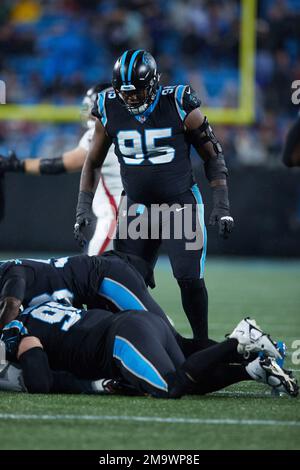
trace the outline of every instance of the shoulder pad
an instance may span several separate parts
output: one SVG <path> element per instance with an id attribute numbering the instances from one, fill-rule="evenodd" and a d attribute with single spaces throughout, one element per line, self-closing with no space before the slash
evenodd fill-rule
<path id="1" fill-rule="evenodd" d="M 175 101 L 178 113 L 182 121 L 184 121 L 187 115 L 192 111 L 200 106 L 201 102 L 193 88 L 188 85 L 177 85 L 175 93 Z"/>

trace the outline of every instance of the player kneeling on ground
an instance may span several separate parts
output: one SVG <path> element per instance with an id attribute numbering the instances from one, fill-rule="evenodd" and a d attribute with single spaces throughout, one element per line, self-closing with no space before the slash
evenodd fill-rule
<path id="1" fill-rule="evenodd" d="M 146 394 L 161 398 L 178 398 L 185 394 L 203 394 L 215 391 L 237 382 L 248 380 L 255 380 L 269 385 L 292 396 L 298 396 L 298 387 L 297 382 L 290 372 L 282 370 L 276 362 L 281 356 L 271 338 L 260 330 L 255 321 L 247 319 L 241 321 L 225 342 L 185 355 L 172 330 L 165 321 L 150 312 L 146 315 L 140 311 L 128 311 L 115 314 L 102 310 L 81 310 L 51 301 L 25 310 L 17 319 L 5 327 L 1 339 L 5 343 L 8 360 L 19 363 L 23 371 L 24 383 L 29 393 L 49 393 L 55 390 L 55 371 L 66 371 L 74 375 L 79 379 L 94 380 L 104 377 L 123 381 L 135 390 L 137 394 Z M 236 356 L 248 358 L 245 364 L 234 364 Z M 264 352 L 264 358 L 257 357 L 253 360 L 253 354 Z"/>

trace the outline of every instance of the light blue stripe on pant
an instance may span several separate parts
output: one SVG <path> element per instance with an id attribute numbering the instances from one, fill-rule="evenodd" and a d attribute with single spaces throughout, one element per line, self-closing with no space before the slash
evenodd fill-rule
<path id="1" fill-rule="evenodd" d="M 146 308 L 136 295 L 132 292 L 126 287 L 120 283 L 112 279 L 105 277 L 102 282 L 99 288 L 98 293 L 104 297 L 111 301 L 121 310 L 146 310 Z"/>
<path id="2" fill-rule="evenodd" d="M 207 246 L 207 233 L 204 218 L 204 206 L 201 194 L 197 185 L 198 184 L 194 184 L 191 189 L 192 192 L 196 200 L 197 204 L 198 213 L 199 221 L 202 233 L 203 233 L 203 245 L 202 254 L 200 262 L 200 276 L 201 280 L 204 277 L 205 265 Z"/>
<path id="3" fill-rule="evenodd" d="M 145 381 L 151 385 L 161 390 L 168 391 L 168 385 L 157 370 L 152 363 L 145 358 L 129 341 L 119 336 L 116 336 L 114 343 L 113 357 L 121 361 L 122 365 L 131 373 L 137 377 Z"/>

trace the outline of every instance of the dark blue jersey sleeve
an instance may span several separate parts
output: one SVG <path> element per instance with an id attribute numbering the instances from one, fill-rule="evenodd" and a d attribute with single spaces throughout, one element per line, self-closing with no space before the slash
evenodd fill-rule
<path id="1" fill-rule="evenodd" d="M 106 102 L 106 93 L 107 92 L 103 91 L 99 93 L 98 93 L 93 106 L 91 114 L 99 120 L 102 124 L 105 127 L 107 123 Z"/>
<path id="2" fill-rule="evenodd" d="M 177 85 L 175 93 L 175 101 L 177 110 L 180 117 L 183 122 L 190 112 L 197 108 L 201 106 L 201 102 L 193 88 L 188 85 Z"/>

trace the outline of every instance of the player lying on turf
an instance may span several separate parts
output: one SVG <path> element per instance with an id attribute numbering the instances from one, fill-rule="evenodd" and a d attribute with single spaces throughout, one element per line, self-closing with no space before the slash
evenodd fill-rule
<path id="1" fill-rule="evenodd" d="M 0 330 L 6 324 L 17 317 L 21 303 L 24 308 L 29 306 L 49 300 L 59 300 L 63 298 L 68 299 L 73 306 L 78 307 L 86 305 L 90 308 L 107 308 L 113 312 L 121 310 L 132 309 L 149 310 L 166 318 L 165 314 L 149 293 L 143 278 L 131 263 L 135 263 L 139 270 L 145 272 L 144 277 L 148 268 L 145 262 L 133 256 L 128 256 L 111 251 L 99 256 L 90 257 L 86 255 L 81 255 L 56 259 L 42 260 L 35 260 L 17 259 L 4 262 L 0 262 Z"/>
<path id="2" fill-rule="evenodd" d="M 1 338 L 5 345 L 8 361 L 19 362 L 22 369 L 25 385 L 28 391 L 34 393 L 49 393 L 57 390 L 54 371 L 65 371 L 75 375 L 79 379 L 94 380 L 105 377 L 122 381 L 129 384 L 138 394 L 145 394 L 161 398 L 178 398 L 185 394 L 203 394 L 219 390 L 229 385 L 246 380 L 254 380 L 265 383 L 292 396 L 297 396 L 298 392 L 297 382 L 290 372 L 282 370 L 274 360 L 281 357 L 271 338 L 261 331 L 253 320 L 246 319 L 241 321 L 225 341 L 200 351 L 185 355 L 168 324 L 161 318 L 150 312 L 132 311 L 113 313 L 98 309 L 86 311 L 56 302 L 50 302 L 24 310 L 18 318 L 5 327 Z M 264 352 L 265 358 L 256 357 L 245 364 L 230 364 L 236 356 L 249 358 L 250 353 Z"/>
<path id="3" fill-rule="evenodd" d="M 77 172 L 81 170 L 88 152 L 93 135 L 95 126 L 95 118 L 91 115 L 91 111 L 98 93 L 107 89 L 112 89 L 110 84 L 99 84 L 87 91 L 83 104 L 84 111 L 82 113 L 83 120 L 87 128 L 88 128 L 78 143 L 77 147 L 65 152 L 61 156 L 54 158 L 28 158 L 21 161 L 13 151 L 8 157 L 0 155 L 0 175 L 9 172 L 39 175 L 55 175 L 65 173 Z M 121 194 L 123 188 L 121 182 L 119 164 L 114 153 L 113 147 L 111 147 L 101 171 L 101 177 L 97 179 L 98 184 L 93 205 L 93 212 L 97 217 L 97 223 L 95 228 L 95 223 L 86 230 L 85 234 L 89 241 L 87 251 L 89 255 L 96 255 L 103 252 L 110 246 L 114 233 L 116 225 L 116 216 Z"/>
<path id="4" fill-rule="evenodd" d="M 172 327 L 167 316 L 150 294 L 144 280 L 151 271 L 143 260 L 132 255 L 128 256 L 111 251 L 98 256 L 92 257 L 85 255 L 46 260 L 20 259 L 12 260 L 0 263 L 0 329 L 18 316 L 20 305 L 24 308 L 49 300 L 67 299 L 73 306 L 81 308 L 85 304 L 88 308 L 103 308 L 113 312 L 131 309 L 149 311 L 159 316 Z M 178 341 L 184 349 L 190 348 L 191 340 L 183 337 L 174 329 L 173 331 Z M 197 340 L 197 348 L 203 348 L 216 342 L 212 340 L 207 341 Z M 140 272 L 145 272 L 142 277 L 131 263 L 138 267 Z"/>

